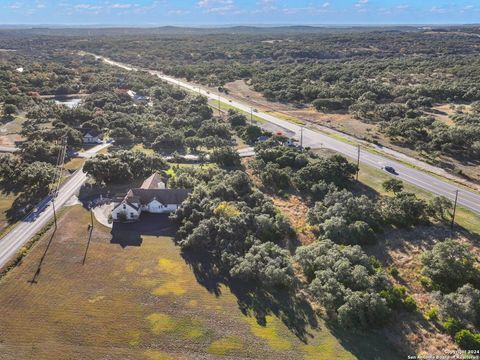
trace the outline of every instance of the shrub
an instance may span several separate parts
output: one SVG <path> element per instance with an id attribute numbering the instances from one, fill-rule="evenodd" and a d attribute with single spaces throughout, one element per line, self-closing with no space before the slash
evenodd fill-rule
<path id="1" fill-rule="evenodd" d="M 452 240 L 446 240 L 436 244 L 431 251 L 426 252 L 422 257 L 422 262 L 423 266 L 422 273 L 430 278 L 434 283 L 438 285 L 443 292 L 450 292 L 467 283 L 476 283 L 478 279 L 478 271 L 475 267 L 475 258 L 467 246 L 456 241 Z"/>
<path id="2" fill-rule="evenodd" d="M 438 292 L 434 294 L 434 299 L 439 306 L 440 312 L 443 318 L 454 318 L 464 324 L 474 327 L 480 323 L 480 291 L 474 288 L 469 283 L 457 289 L 454 293 L 444 294 Z"/>
<path id="3" fill-rule="evenodd" d="M 407 311 L 411 311 L 412 312 L 416 310 L 417 309 L 417 305 L 415 300 L 411 295 L 407 295 L 403 302 L 403 304 L 404 306 Z"/>
<path id="4" fill-rule="evenodd" d="M 429 320 L 434 321 L 438 319 L 438 308 L 434 307 L 431 307 L 425 314 L 426 318 Z"/>
<path id="5" fill-rule="evenodd" d="M 387 305 L 391 308 L 395 308 L 398 309 L 403 308 L 408 311 L 414 311 L 417 307 L 416 302 L 412 296 L 406 294 L 407 289 L 403 286 L 395 286 L 389 288 L 385 290 L 380 291 L 379 295 L 386 300 Z"/>
<path id="6" fill-rule="evenodd" d="M 450 317 L 442 324 L 445 329 L 449 334 L 453 336 L 459 331 L 464 328 L 464 325 L 457 320 L 451 317 Z"/>
<path id="7" fill-rule="evenodd" d="M 396 278 L 399 274 L 399 271 L 396 266 L 392 266 L 391 268 L 390 266 L 389 272 L 392 276 Z"/>
<path id="8" fill-rule="evenodd" d="M 384 290 L 380 292 L 380 296 L 385 299 L 388 305 L 393 308 L 400 308 L 403 303 L 403 301 L 406 296 L 406 288 L 403 286 L 395 286 L 385 290 Z"/>
<path id="9" fill-rule="evenodd" d="M 393 178 L 392 178 L 383 182 L 382 185 L 383 189 L 388 192 L 392 192 L 395 194 L 402 192 L 404 188 L 403 182 L 400 180 Z"/>
<path id="10" fill-rule="evenodd" d="M 421 276 L 420 279 L 420 284 L 427 290 L 431 290 L 432 288 L 432 280 L 425 276 Z"/>
<path id="11" fill-rule="evenodd" d="M 462 349 L 467 350 L 479 350 L 480 348 L 480 334 L 475 334 L 471 332 L 471 331 L 467 329 L 464 329 L 457 332 L 454 337 L 455 341 Z"/>

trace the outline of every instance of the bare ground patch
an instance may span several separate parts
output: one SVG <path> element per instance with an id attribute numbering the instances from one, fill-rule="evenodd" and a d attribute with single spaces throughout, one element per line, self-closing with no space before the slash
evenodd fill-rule
<path id="1" fill-rule="evenodd" d="M 421 271 L 422 267 L 421 256 L 426 251 L 430 251 L 437 242 L 453 237 L 471 246 L 472 250 L 478 255 L 478 250 L 475 246 L 475 239 L 459 234 L 453 234 L 449 228 L 441 224 L 437 224 L 430 226 L 419 226 L 414 229 L 391 229 L 382 234 L 376 245 L 364 248 L 371 255 L 375 255 L 386 268 L 396 267 L 399 273 L 397 277 L 390 279 L 395 283 L 406 287 L 409 294 L 413 296 L 420 312 L 411 314 L 404 312 L 396 315 L 394 321 L 386 328 L 386 334 L 391 342 L 399 344 L 408 344 L 412 351 L 428 354 L 438 353 L 438 349 L 456 350 L 458 348 L 451 337 L 443 331 L 440 325 L 434 321 L 427 321 L 422 315 L 434 305 L 431 300 L 431 293 L 423 287 L 420 281 L 422 276 Z"/>

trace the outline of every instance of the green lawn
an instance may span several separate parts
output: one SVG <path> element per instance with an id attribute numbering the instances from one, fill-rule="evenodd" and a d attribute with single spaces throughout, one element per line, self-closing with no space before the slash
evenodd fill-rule
<path id="1" fill-rule="evenodd" d="M 265 112 L 271 115 L 279 118 L 292 123 L 299 125 L 305 125 L 305 122 L 299 119 L 292 116 L 287 115 L 282 113 L 270 110 Z"/>
<path id="2" fill-rule="evenodd" d="M 386 194 L 381 184 L 386 180 L 392 178 L 382 171 L 367 165 L 361 164 L 359 176 L 359 181 L 370 188 L 374 190 L 378 193 L 384 195 Z M 471 211 L 461 206 L 457 208 L 457 223 L 462 227 L 468 231 L 475 234 L 480 235 L 480 217 Z M 413 192 L 419 197 L 428 201 L 432 199 L 434 195 L 413 185 L 404 182 L 405 189 L 408 191 Z"/>
<path id="3" fill-rule="evenodd" d="M 230 110 L 234 110 L 246 116 L 248 120 L 253 119 L 254 122 L 262 124 L 267 122 L 262 118 L 261 118 L 254 113 L 252 114 L 248 112 L 241 110 L 229 103 L 226 103 L 222 101 L 220 101 L 220 109 L 226 111 Z M 218 100 L 209 100 L 209 104 L 215 112 L 216 109 L 218 114 Z"/>
<path id="4" fill-rule="evenodd" d="M 155 151 L 153 149 L 149 149 L 144 146 L 144 144 L 137 144 L 133 146 L 131 150 L 141 152 L 147 155 L 151 155 L 155 154 Z"/>
<path id="5" fill-rule="evenodd" d="M 207 168 L 216 167 L 217 165 L 213 163 L 192 164 L 187 164 L 189 163 L 181 164 L 183 163 L 176 164 L 170 163 L 170 168 L 166 170 L 166 172 L 170 177 L 175 178 L 176 174 L 176 168 L 181 168 L 198 167 Z"/>

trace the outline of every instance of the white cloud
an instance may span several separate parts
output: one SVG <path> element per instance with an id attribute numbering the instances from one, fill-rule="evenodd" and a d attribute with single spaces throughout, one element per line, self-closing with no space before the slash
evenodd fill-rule
<path id="1" fill-rule="evenodd" d="M 113 9 L 128 9 L 134 7 L 132 6 L 136 6 L 133 4 L 112 4 L 108 6 Z"/>
<path id="2" fill-rule="evenodd" d="M 447 9 L 443 7 L 433 6 L 430 10 L 430 12 L 439 14 L 443 14 L 447 12 L 448 11 Z"/>
<path id="3" fill-rule="evenodd" d="M 207 13 L 226 14 L 228 13 L 237 14 L 242 12 L 236 7 L 234 0 L 201 0 L 197 2 L 197 6 L 203 9 Z"/>
<path id="4" fill-rule="evenodd" d="M 18 9 L 22 8 L 22 5 L 20 3 L 16 2 L 12 3 L 8 6 L 11 9 Z"/>
<path id="5" fill-rule="evenodd" d="M 191 12 L 190 10 L 180 9 L 171 9 L 173 10 L 169 10 L 168 13 L 169 15 L 180 16 L 191 14 Z"/>
<path id="6" fill-rule="evenodd" d="M 357 0 L 357 4 L 356 2 L 354 6 L 356 8 L 357 12 L 362 13 L 366 12 L 367 10 L 367 5 L 369 5 L 369 0 Z"/>

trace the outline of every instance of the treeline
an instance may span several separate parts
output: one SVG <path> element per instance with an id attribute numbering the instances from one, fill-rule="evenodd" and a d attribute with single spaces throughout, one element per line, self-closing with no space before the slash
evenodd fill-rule
<path id="1" fill-rule="evenodd" d="M 128 181 L 141 176 L 148 176 L 147 172 L 164 170 L 166 166 L 160 154 L 193 153 L 201 154 L 211 149 L 224 147 L 231 144 L 231 135 L 227 125 L 215 118 L 205 98 L 192 95 L 166 84 L 159 79 L 144 73 L 129 72 L 106 65 L 90 56 L 82 56 L 72 53 L 43 50 L 35 61 L 29 60 L 22 54 L 10 53 L 1 53 L 0 74 L 0 107 L 10 122 L 17 115 L 23 117 L 21 133 L 24 140 L 16 154 L 2 156 L 0 160 L 0 191 L 18 194 L 17 199 L 9 216 L 13 218 L 20 217 L 49 192 L 62 138 L 66 138 L 68 146 L 68 155 L 83 150 L 83 133 L 88 130 L 103 134 L 105 139 L 114 139 L 117 148 L 127 150 L 138 144 L 152 150 L 154 155 L 146 156 L 128 151 L 120 151 L 113 155 L 107 155 L 87 161 L 86 168 L 95 180 L 101 183 Z M 45 94 L 55 87 L 67 83 L 79 83 L 75 90 L 83 93 L 81 104 L 71 109 L 40 97 L 36 93 Z M 128 94 L 129 89 L 140 96 L 140 100 Z M 23 72 L 18 71 L 16 67 L 23 67 Z M 36 79 L 45 78 L 45 82 Z"/>
<path id="2" fill-rule="evenodd" d="M 296 255 L 287 251 L 295 235 L 290 224 L 274 207 L 271 201 L 254 186 L 244 171 L 239 170 L 199 169 L 184 169 L 179 169 L 174 180 L 175 186 L 193 187 L 194 191 L 173 216 L 179 224 L 178 243 L 186 254 L 193 253 L 207 261 L 215 271 L 210 277 L 247 282 L 252 287 L 261 285 L 268 288 L 299 288 L 298 273 L 294 270 L 293 263 L 298 262 L 309 283 L 308 289 L 327 310 L 330 317 L 347 328 L 367 329 L 384 324 L 392 312 L 401 310 L 412 311 L 416 308 L 415 301 L 408 295 L 403 287 L 394 287 L 375 259 L 368 257 L 358 245 L 339 245 L 321 235 L 314 244 L 296 249 Z M 339 244 L 350 243 L 347 241 L 338 241 Z M 337 161 L 332 160 L 333 167 Z"/>
<path id="3" fill-rule="evenodd" d="M 194 191 L 176 213 L 174 217 L 180 224 L 178 234 L 180 247 L 185 250 L 204 253 L 211 257 L 221 273 L 245 280 L 255 280 L 269 286 L 289 286 L 293 281 L 293 271 L 288 252 L 282 249 L 286 239 L 293 231 L 284 217 L 276 210 L 271 202 L 259 191 L 253 187 L 247 175 L 241 171 L 228 172 L 221 170 L 204 172 L 183 170 L 177 175 L 176 186 L 193 185 Z"/>
<path id="4" fill-rule="evenodd" d="M 478 114 L 469 114 L 469 120 L 455 121 L 453 127 L 431 117 L 434 104 L 469 103 L 480 101 L 478 49 L 475 36 L 468 36 L 475 28 L 466 28 L 462 31 L 451 30 L 403 32 L 362 31 L 323 33 L 283 33 L 248 35 L 211 34 L 200 37 L 192 35 L 181 35 L 169 37 L 134 37 L 130 39 L 106 38 L 76 43 L 72 46 L 85 50 L 101 53 L 119 60 L 145 67 L 161 69 L 171 75 L 213 86 L 222 86 L 226 83 L 240 79 L 248 80 L 253 89 L 263 93 L 268 100 L 304 105 L 311 104 L 319 111 L 349 113 L 362 121 L 378 124 L 378 129 L 398 145 L 409 147 L 433 159 L 443 154 L 464 161 L 478 160 L 480 143 Z"/>

